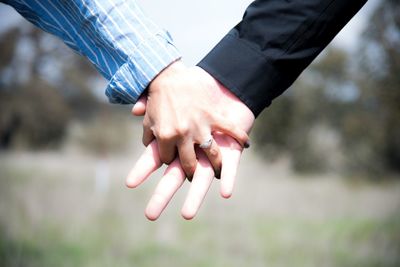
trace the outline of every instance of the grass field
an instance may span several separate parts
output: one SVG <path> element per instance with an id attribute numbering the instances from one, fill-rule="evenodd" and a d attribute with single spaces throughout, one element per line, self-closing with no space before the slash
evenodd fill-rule
<path id="1" fill-rule="evenodd" d="M 0 267 L 21 266 L 25 267 L 102 266 L 179 266 L 290 266 L 363 266 L 400 266 L 400 180 L 377 183 L 354 180 L 349 181 L 333 174 L 320 177 L 297 177 L 282 163 L 268 164 L 255 157 L 251 151 L 246 153 L 240 167 L 236 190 L 231 200 L 224 200 L 218 196 L 218 180 L 213 186 L 198 216 L 192 221 L 185 221 L 178 214 L 189 185 L 185 185 L 159 220 L 155 222 L 148 222 L 143 215 L 143 210 L 160 174 L 155 175 L 140 188 L 133 190 L 125 189 L 124 178 L 137 157 L 138 151 L 109 156 L 103 164 L 110 176 L 95 180 L 95 172 L 100 161 L 94 156 L 72 150 L 66 150 L 59 152 L 21 153 L 9 153 L 0 155 Z"/>

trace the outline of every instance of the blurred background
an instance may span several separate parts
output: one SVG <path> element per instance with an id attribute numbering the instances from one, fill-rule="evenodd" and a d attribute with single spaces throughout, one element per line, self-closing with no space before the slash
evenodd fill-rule
<path id="1" fill-rule="evenodd" d="M 253 146 L 243 154 L 234 195 L 230 200 L 223 200 L 218 193 L 219 181 L 214 183 L 196 219 L 188 222 L 181 218 L 179 212 L 189 185 L 185 184 L 158 221 L 148 222 L 142 212 L 162 172 L 156 174 L 140 188 L 133 190 L 126 189 L 123 180 L 143 149 L 141 142 L 141 121 L 130 115 L 130 106 L 109 105 L 104 95 L 106 83 L 86 61 L 72 52 L 60 41 L 34 27 L 8 6 L 0 4 L 0 266 L 255 266 L 400 266 L 400 3 L 396 0 L 370 0 L 330 45 L 301 76 L 295 84 L 257 119 L 252 135 Z M 171 32 L 187 64 L 195 64 L 232 27 L 238 22 L 250 1 L 209 0 L 201 1 L 148 1 L 139 1 L 150 17 Z"/>

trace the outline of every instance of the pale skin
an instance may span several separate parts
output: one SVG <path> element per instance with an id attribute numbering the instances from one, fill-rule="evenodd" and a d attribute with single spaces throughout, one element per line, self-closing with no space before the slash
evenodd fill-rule
<path id="1" fill-rule="evenodd" d="M 157 122 L 162 121 L 165 117 L 159 120 L 160 112 L 161 103 L 158 101 L 168 101 L 169 106 L 166 110 L 184 110 L 188 108 L 188 99 L 202 99 L 201 105 L 189 105 L 193 112 L 173 113 L 179 117 L 179 122 L 192 120 L 199 123 L 189 124 L 194 127 L 186 130 L 183 136 L 173 138 L 172 145 L 181 144 L 178 138 L 190 138 L 191 148 L 184 151 L 193 152 L 195 163 L 193 170 L 192 182 L 181 211 L 182 216 L 186 219 L 191 219 L 195 217 L 214 179 L 216 164 L 213 160 L 218 159 L 221 171 L 220 176 L 221 180 L 220 193 L 222 197 L 228 198 L 232 195 L 238 165 L 243 147 L 243 143 L 247 141 L 247 134 L 250 130 L 254 121 L 254 115 L 240 100 L 205 71 L 197 67 L 193 67 L 189 72 L 179 70 L 179 74 L 193 75 L 187 77 L 172 90 L 165 90 L 161 98 L 149 91 L 150 98 L 141 98 L 133 108 L 132 113 L 137 116 L 145 115 Z M 178 146 L 179 157 L 173 152 L 173 159 L 168 159 L 170 163 L 152 195 L 145 211 L 146 218 L 156 221 L 187 177 L 182 158 L 187 159 Z M 161 167 L 164 162 L 161 158 L 159 139 L 152 137 L 145 137 L 148 125 L 144 124 L 144 138 L 149 143 L 127 178 L 126 183 L 128 187 L 135 188 L 143 182 L 156 170 Z M 222 122 L 234 129 L 237 124 L 237 130 L 223 131 L 227 129 L 216 126 L 205 125 L 207 129 L 212 131 L 214 140 L 212 149 L 217 149 L 217 156 L 213 155 L 210 160 L 210 151 L 204 151 L 198 147 L 191 131 L 199 131 L 198 127 L 204 124 L 204 120 L 196 121 L 205 111 L 207 116 L 215 114 L 224 118 Z M 173 120 L 169 120 L 173 127 L 178 127 Z M 207 121 L 212 125 L 212 118 Z M 185 88 L 198 87 L 190 90 Z M 167 114 L 165 110 L 160 114 Z M 242 138 L 238 143 L 237 138 Z M 194 118 L 190 116 L 197 114 Z M 163 78 L 160 74 L 158 78 Z M 163 103 L 163 108 L 167 104 Z"/>
<path id="2" fill-rule="evenodd" d="M 174 160 L 177 151 L 183 169 L 189 179 L 193 176 L 196 166 L 195 144 L 201 144 L 210 139 L 213 133 L 218 131 L 233 137 L 242 147 L 249 140 L 245 129 L 228 118 L 234 113 L 233 109 L 238 105 L 232 105 L 233 100 L 238 101 L 236 97 L 227 90 L 223 90 L 220 84 L 211 76 L 199 67 L 187 68 L 182 62 L 178 61 L 173 63 L 160 73 L 150 84 L 147 97 L 146 110 L 143 121 L 143 142 L 146 147 L 154 138 L 157 140 L 161 162 L 168 164 Z M 214 141 L 209 149 L 203 149 L 218 175 L 221 168 L 221 152 Z"/>
<path id="3" fill-rule="evenodd" d="M 179 158 L 176 158 L 167 168 L 163 176 L 159 182 L 146 208 L 145 213 L 146 217 L 150 220 L 156 220 L 161 214 L 175 194 L 185 181 L 186 177 L 180 163 Z M 211 164 L 205 155 L 201 150 L 196 150 L 198 161 L 191 185 L 182 208 L 181 214 L 184 218 L 189 220 L 195 217 L 203 201 L 214 178 L 214 172 Z M 219 135 L 214 137 L 220 147 L 222 156 L 222 163 L 228 168 L 224 168 L 221 174 L 221 182 L 220 193 L 222 197 L 228 198 L 232 195 L 235 181 L 237 167 L 239 163 L 242 149 L 235 140 L 228 136 Z M 133 188 L 137 187 L 143 182 L 156 170 L 162 166 L 159 156 L 157 142 L 154 140 L 146 149 L 130 173 L 126 183 L 128 187 Z"/>

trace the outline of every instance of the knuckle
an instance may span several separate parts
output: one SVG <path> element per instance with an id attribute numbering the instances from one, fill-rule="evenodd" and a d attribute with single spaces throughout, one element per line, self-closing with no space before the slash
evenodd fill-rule
<path id="1" fill-rule="evenodd" d="M 170 128 L 163 127 L 159 129 L 156 134 L 157 138 L 158 139 L 168 141 L 174 139 L 176 135 L 176 132 Z"/>
<path id="2" fill-rule="evenodd" d="M 189 132 L 189 128 L 187 124 L 180 124 L 176 130 L 177 134 L 177 135 L 182 136 L 187 136 Z"/>

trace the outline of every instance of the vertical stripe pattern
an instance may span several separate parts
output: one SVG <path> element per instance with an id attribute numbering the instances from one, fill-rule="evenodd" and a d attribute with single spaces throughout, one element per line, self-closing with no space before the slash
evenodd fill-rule
<path id="1" fill-rule="evenodd" d="M 0 1 L 10 5 L 18 12 L 33 24 L 46 31 L 61 38 L 68 46 L 80 54 L 86 57 L 109 82 L 105 92 L 111 103 L 126 104 L 135 103 L 139 97 L 158 73 L 181 56 L 175 47 L 169 33 L 155 26 L 153 22 L 146 17 L 135 0 L 5 0 Z"/>

